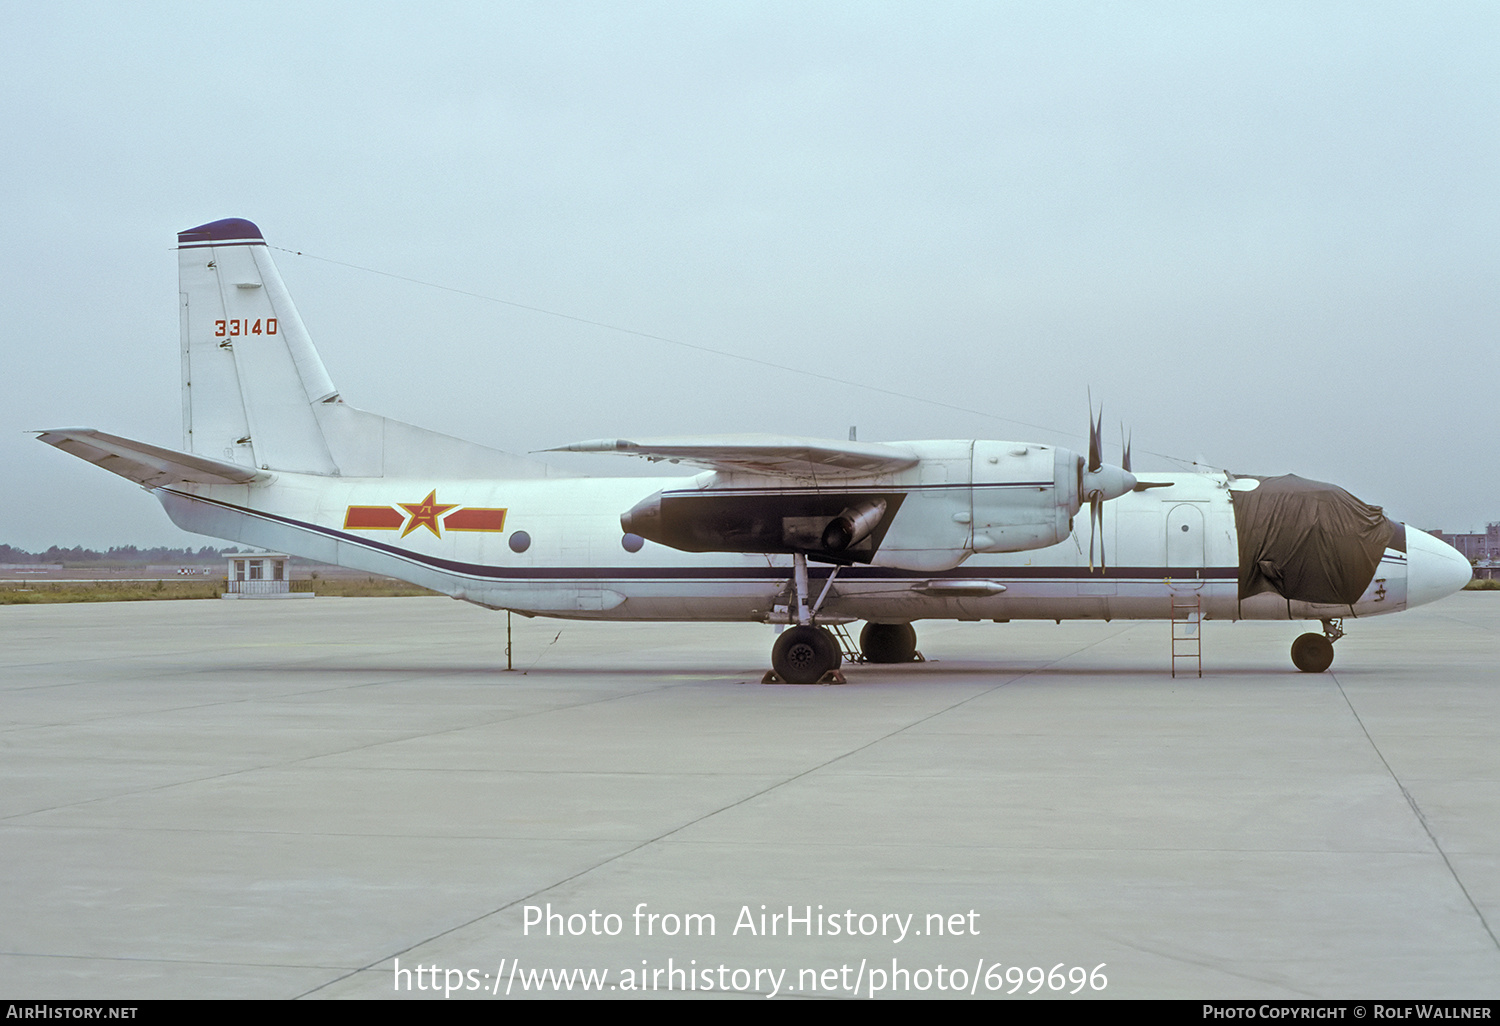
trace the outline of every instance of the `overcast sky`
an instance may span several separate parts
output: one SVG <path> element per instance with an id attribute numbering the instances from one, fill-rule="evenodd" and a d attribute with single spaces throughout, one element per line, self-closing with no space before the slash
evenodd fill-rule
<path id="1" fill-rule="evenodd" d="M 1114 440 L 1121 419 L 1133 430 L 1138 467 L 1176 466 L 1141 449 L 1252 473 L 1296 473 L 1337 483 L 1416 526 L 1468 530 L 1500 518 L 1496 334 L 1500 290 L 1500 4 L 1476 3 L 547 3 L 468 4 L 0 4 L 4 203 L 0 207 L 1 466 L 0 540 L 17 546 L 210 543 L 176 530 L 146 492 L 32 439 L 26 430 L 84 425 L 172 447 L 181 446 L 175 232 L 227 216 L 256 221 L 273 252 L 336 384 L 353 405 L 522 452 L 597 437 L 764 431 L 867 440 L 984 437 L 1084 446 L 1090 387 Z M 781 370 L 341 266 L 347 263 L 786 366 Z M 630 462 L 577 456 L 571 464 L 605 472 Z"/>

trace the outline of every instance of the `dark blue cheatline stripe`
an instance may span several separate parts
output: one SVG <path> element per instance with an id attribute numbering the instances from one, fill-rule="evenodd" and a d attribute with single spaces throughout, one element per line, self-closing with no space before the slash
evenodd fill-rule
<path id="1" fill-rule="evenodd" d="M 954 482 L 941 484 L 859 487 L 842 479 L 831 483 L 826 487 L 779 488 L 683 489 L 663 490 L 663 497 L 699 497 L 723 495 L 747 496 L 825 495 L 830 492 L 851 491 L 862 495 L 898 495 L 916 491 L 941 490 L 1016 488 L 1051 488 L 1055 484 L 1052 480 L 1029 482 L 994 482 L 974 484 L 962 482 Z"/>
<path id="2" fill-rule="evenodd" d="M 514 568 L 468 563 L 414 552 L 384 542 L 258 510 L 171 489 L 161 489 L 190 501 L 205 503 L 387 554 L 426 568 L 483 579 L 501 581 L 638 580 L 759 580 L 784 581 L 790 577 L 791 567 L 622 567 L 618 566 Z M 845 567 L 838 579 L 875 581 L 952 580 L 1085 580 L 1096 581 L 1187 579 L 1186 571 L 1205 581 L 1238 581 L 1237 567 L 1114 567 L 1105 574 L 1082 567 L 961 567 L 945 571 L 917 571 L 858 565 Z"/>

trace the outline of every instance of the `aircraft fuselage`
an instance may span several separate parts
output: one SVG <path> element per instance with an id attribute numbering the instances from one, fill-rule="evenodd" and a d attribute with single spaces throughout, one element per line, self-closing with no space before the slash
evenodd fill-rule
<path id="1" fill-rule="evenodd" d="M 615 478 L 514 480 L 344 479 L 278 474 L 275 487 L 190 485 L 155 490 L 173 520 L 187 530 L 403 579 L 481 605 L 552 616 L 613 620 L 788 621 L 792 557 L 782 554 L 693 553 L 630 537 L 621 530 L 620 513 L 656 490 L 681 489 L 695 478 Z M 1173 596 L 1198 595 L 1206 619 L 1314 619 L 1382 614 L 1407 608 L 1408 553 L 1388 547 L 1364 594 L 1352 605 L 1312 604 L 1263 593 L 1240 601 L 1238 540 L 1230 494 L 1235 482 L 1225 474 L 1153 474 L 1172 485 L 1126 495 L 1105 505 L 1103 527 L 1112 562 L 1093 569 L 1076 534 L 1050 547 L 1012 553 L 970 555 L 954 568 L 928 570 L 858 564 L 842 568 L 822 607 L 820 619 L 900 622 L 921 619 L 1142 619 L 1170 617 Z M 452 529 L 463 510 L 494 510 L 487 530 Z M 945 500 L 957 510 L 972 502 L 968 485 L 955 484 Z M 388 509 L 381 526 L 370 527 L 349 511 Z M 811 584 L 819 591 L 833 567 L 813 565 Z M 420 503 L 431 494 L 440 510 L 424 522 Z"/>

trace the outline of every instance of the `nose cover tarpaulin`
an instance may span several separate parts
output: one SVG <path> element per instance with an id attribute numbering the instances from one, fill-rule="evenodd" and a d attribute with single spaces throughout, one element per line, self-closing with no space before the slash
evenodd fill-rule
<path id="1" fill-rule="evenodd" d="M 1289 475 L 1262 479 L 1258 488 L 1231 493 L 1238 535 L 1239 563 L 1239 599 L 1270 591 L 1291 600 L 1325 604 L 1354 605 L 1371 582 L 1386 548 L 1405 549 L 1404 529 L 1387 518 L 1380 507 L 1366 504 L 1338 486 Z"/>

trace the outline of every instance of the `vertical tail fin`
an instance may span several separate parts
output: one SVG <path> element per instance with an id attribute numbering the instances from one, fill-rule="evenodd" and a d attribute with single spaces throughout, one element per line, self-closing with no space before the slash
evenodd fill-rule
<path id="1" fill-rule="evenodd" d="M 337 393 L 270 257 L 260 230 L 250 221 L 226 218 L 178 234 L 184 409 L 184 447 L 191 453 L 248 466 L 318 474 L 335 474 L 339 472 L 313 407 L 337 400 Z"/>
<path id="2" fill-rule="evenodd" d="M 178 233 L 183 384 L 184 449 L 193 454 L 250 468 L 347 477 L 407 476 L 477 478 L 533 478 L 573 475 L 543 463 L 355 409 L 341 400 L 274 265 L 260 230 L 248 220 L 227 218 Z"/>

